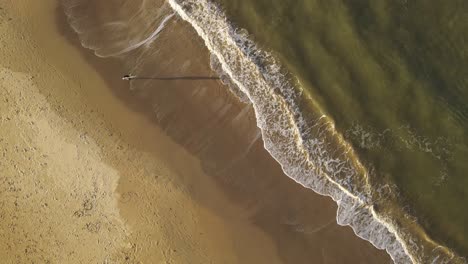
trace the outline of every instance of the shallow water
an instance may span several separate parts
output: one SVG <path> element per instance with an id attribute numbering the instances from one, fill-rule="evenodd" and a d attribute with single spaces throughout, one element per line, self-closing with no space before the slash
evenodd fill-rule
<path id="1" fill-rule="evenodd" d="M 234 22 L 240 27 L 245 28 L 264 49 L 271 50 L 297 76 L 312 98 L 335 122 L 336 129 L 344 135 L 358 153 L 359 158 L 371 172 L 372 181 L 383 181 L 395 184 L 399 202 L 417 221 L 434 240 L 455 249 L 461 256 L 468 256 L 468 213 L 462 209 L 468 201 L 466 172 L 468 168 L 467 128 L 468 122 L 468 4 L 464 1 L 455 1 L 431 3 L 424 1 L 268 1 L 257 0 L 227 1 L 218 0 Z"/>
<path id="2" fill-rule="evenodd" d="M 341 224 L 352 226 L 359 236 L 388 251 L 396 262 L 418 261 L 423 263 L 449 261 L 454 253 L 438 244 L 447 245 L 461 256 L 468 255 L 466 222 L 468 215 L 460 209 L 468 198 L 464 176 L 467 139 L 466 132 L 467 116 L 466 44 L 467 6 L 460 1 L 430 6 L 423 2 L 305 1 L 266 1 L 260 0 L 218 1 L 228 14 L 228 22 L 217 7 L 205 1 L 144 1 L 139 6 L 132 2 L 117 0 L 111 5 L 105 1 L 92 2 L 67 0 L 65 8 L 85 47 L 93 49 L 99 57 L 121 57 L 132 72 L 141 76 L 153 76 L 156 68 L 160 77 L 189 74 L 210 75 L 208 70 L 195 68 L 206 59 L 190 54 L 179 56 L 186 44 L 198 37 L 184 34 L 176 40 L 169 36 L 181 26 L 173 18 L 175 14 L 190 22 L 212 53 L 212 65 L 230 85 L 232 91 L 254 107 L 241 107 L 230 95 L 206 82 L 165 84 L 156 91 L 152 80 L 143 80 L 132 84 L 132 89 L 153 108 L 157 120 L 170 135 L 204 160 L 204 167 L 214 174 L 231 175 L 221 179 L 257 196 L 274 191 L 265 186 L 263 193 L 248 185 L 255 179 L 255 187 L 269 184 L 257 178 L 236 179 L 235 167 L 242 174 L 247 166 L 260 170 L 249 157 L 253 146 L 259 145 L 260 131 L 251 125 L 256 121 L 261 130 L 265 147 L 281 165 L 286 174 L 302 185 L 334 199 L 339 205 L 337 221 Z M 187 114 L 187 110 L 207 115 L 198 120 Z M 187 93 L 187 86 L 194 88 L 194 92 Z M 228 128 L 231 136 L 222 135 Z M 249 34 L 236 28 L 247 28 Z M 207 95 L 217 98 L 213 103 Z M 436 243 L 425 237 L 426 232 Z"/>

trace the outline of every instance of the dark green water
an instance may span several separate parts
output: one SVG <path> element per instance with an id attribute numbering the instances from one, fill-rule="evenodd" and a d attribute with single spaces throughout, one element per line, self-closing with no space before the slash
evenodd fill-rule
<path id="1" fill-rule="evenodd" d="M 438 243 L 448 246 L 461 256 L 468 256 L 468 190 L 468 67 L 468 2 L 459 0 L 446 1 L 360 0 L 341 1 L 337 0 L 218 0 L 228 15 L 239 27 L 247 29 L 257 43 L 266 50 L 272 51 L 291 72 L 296 75 L 312 97 L 336 123 L 336 127 L 352 145 L 371 174 L 373 182 L 389 182 L 395 185 L 399 193 L 398 200 L 405 212 L 414 216 L 429 236 Z"/>

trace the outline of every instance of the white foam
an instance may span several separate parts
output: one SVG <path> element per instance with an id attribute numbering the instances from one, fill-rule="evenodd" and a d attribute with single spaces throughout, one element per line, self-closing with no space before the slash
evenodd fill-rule
<path id="1" fill-rule="evenodd" d="M 342 225 L 349 225 L 359 237 L 369 241 L 376 247 L 387 251 L 395 263 L 421 263 L 425 257 L 418 256 L 422 251 L 408 232 L 396 228 L 392 221 L 377 214 L 371 203 L 370 189 L 365 168 L 356 160 L 351 161 L 348 156 L 353 150 L 336 131 L 332 122 L 325 115 L 319 118 L 313 128 L 308 127 L 295 103 L 303 93 L 291 85 L 281 72 L 281 68 L 271 55 L 257 48 L 244 32 L 233 27 L 218 6 L 206 0 L 168 0 L 168 2 L 181 18 L 190 23 L 204 41 L 206 46 L 219 62 L 224 73 L 228 75 L 236 86 L 246 95 L 253 105 L 257 119 L 257 124 L 262 131 L 265 147 L 280 164 L 286 174 L 300 184 L 315 191 L 320 194 L 332 197 L 338 203 L 337 222 Z M 330 136 L 342 143 L 341 154 L 331 153 L 328 148 Z M 317 137 L 307 137 L 308 133 L 314 129 Z M 434 256 L 431 262 L 438 258 L 445 258 L 445 256 Z"/>
<path id="2" fill-rule="evenodd" d="M 228 76 L 232 83 L 231 89 L 239 96 L 238 90 L 253 104 L 257 120 L 257 124 L 261 131 L 265 147 L 280 164 L 286 174 L 300 184 L 320 194 L 330 196 L 338 205 L 337 222 L 342 225 L 349 225 L 359 237 L 369 241 L 378 248 L 385 249 L 396 263 L 448 263 L 452 260 L 443 255 L 424 257 L 419 254 L 423 251 L 414 240 L 409 231 L 396 227 L 392 220 L 377 214 L 373 208 L 371 194 L 366 170 L 357 160 L 353 159 L 353 150 L 335 129 L 332 121 L 327 116 L 322 115 L 316 119 L 314 124 L 307 123 L 297 106 L 304 94 L 287 80 L 279 65 L 271 55 L 261 50 L 250 40 L 245 31 L 234 28 L 219 8 L 208 0 L 167 0 L 173 11 L 162 20 L 162 13 L 167 14 L 166 3 L 157 12 L 157 20 L 162 21 L 153 33 L 141 41 L 130 42 L 131 50 L 153 41 L 164 27 L 175 11 L 181 18 L 190 23 L 204 41 L 207 47 L 216 59 L 215 63 L 220 65 L 219 74 Z M 86 36 L 80 34 L 84 46 L 95 50 L 97 55 L 110 56 L 115 53 L 104 50 L 104 55 L 98 52 L 103 47 L 94 47 L 86 42 Z M 70 3 L 65 7 L 68 12 L 81 0 L 66 0 Z M 118 43 L 111 51 L 129 47 L 128 43 Z M 78 33 L 80 20 L 70 20 L 71 24 Z M 340 143 L 338 149 L 330 149 L 331 141 Z M 253 136 L 253 143 L 258 138 Z M 443 248 L 445 254 L 447 249 Z"/>

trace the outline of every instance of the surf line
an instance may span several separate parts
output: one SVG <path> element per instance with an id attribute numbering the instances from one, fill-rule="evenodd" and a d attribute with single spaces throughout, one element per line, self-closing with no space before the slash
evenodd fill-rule
<path id="1" fill-rule="evenodd" d="M 259 109 L 254 102 L 258 100 L 254 98 L 260 95 L 270 96 L 269 91 L 261 91 L 257 89 L 255 95 L 246 87 L 234 72 L 230 65 L 226 60 L 217 46 L 217 39 L 212 39 L 212 37 L 208 36 L 203 27 L 198 21 L 190 16 L 178 2 L 177 0 L 168 0 L 168 2 L 171 6 L 179 15 L 183 19 L 190 23 L 195 30 L 205 42 L 205 44 L 212 54 L 216 55 L 223 69 L 229 76 L 232 80 L 249 98 L 253 102 L 254 108 L 258 113 Z M 362 198 L 354 194 L 328 175 L 323 175 L 327 180 L 339 190 L 347 196 L 363 205 L 375 215 L 373 208 L 365 203 Z M 415 259 L 409 252 L 403 240 L 392 226 L 381 219 L 374 217 L 374 220 L 384 226 L 396 239 L 405 253 L 406 257 L 410 258 L 412 263 L 416 263 Z M 210 25 L 215 27 L 215 29 L 211 28 L 209 29 L 210 33 L 215 33 L 230 36 L 229 31 L 229 25 L 225 25 L 226 21 L 225 17 L 218 14 L 214 21 L 210 21 Z M 201 1 L 197 3 L 189 3 L 190 10 L 197 8 L 207 9 L 203 11 L 219 11 L 209 2 L 205 1 Z M 222 43 L 226 44 L 237 50 L 240 50 L 235 41 L 228 37 L 227 39 L 223 39 Z M 223 28 L 221 32 L 216 32 L 216 22 L 224 22 L 222 26 Z M 291 132 L 297 135 L 301 135 L 297 125 L 294 125 Z M 307 152 L 302 146 L 297 146 L 297 150 L 304 153 L 308 157 Z M 284 118 L 292 120 L 284 120 L 289 123 L 294 121 L 292 116 Z M 246 72 L 251 65 L 244 65 L 243 72 Z M 283 102 L 278 102 L 278 106 L 286 104 L 283 99 Z M 266 83 L 259 83 L 261 87 L 267 85 Z M 369 241 L 373 242 L 370 238 L 366 238 L 359 236 Z M 399 255 L 395 252 L 391 252 L 392 257 L 396 257 L 392 254 Z M 300 142 L 296 142 L 295 145 L 301 145 Z M 299 184 L 304 185 L 304 184 L 296 180 Z M 207 19 L 208 14 L 203 17 Z M 278 158 L 273 156 L 279 162 Z M 288 111 L 287 107 L 283 108 Z M 266 133 L 266 131 L 261 132 Z"/>
<path id="2" fill-rule="evenodd" d="M 293 164 L 286 158 L 279 153 L 284 146 L 272 146 L 273 141 L 269 134 L 277 132 L 282 135 L 284 140 L 293 140 L 285 150 L 297 151 L 303 155 L 305 163 L 313 168 L 321 165 L 310 158 L 312 154 L 304 144 L 300 126 L 295 117 L 296 109 L 292 109 L 288 98 L 273 93 L 270 82 L 278 85 L 278 78 L 277 74 L 281 74 L 274 65 L 264 71 L 257 66 L 250 55 L 256 56 L 257 46 L 253 43 L 248 41 L 248 37 L 238 35 L 218 6 L 209 0 L 186 1 L 176 0 L 168 0 L 169 6 L 184 20 L 191 24 L 200 37 L 204 40 L 206 46 L 212 54 L 216 56 L 223 70 L 230 78 L 251 101 L 257 116 L 257 123 L 263 134 L 265 147 L 280 164 L 287 175 L 298 183 L 321 194 L 332 197 L 343 210 L 345 219 L 339 219 L 340 209 L 337 213 L 337 222 L 342 225 L 348 225 L 352 228 L 356 235 L 370 242 L 379 249 L 385 249 L 396 263 L 419 263 L 424 262 L 424 255 L 417 254 L 422 250 L 411 247 L 413 240 L 408 238 L 408 233 L 394 225 L 388 220 L 376 212 L 372 202 L 368 200 L 366 188 L 370 188 L 368 171 L 357 158 L 346 168 L 355 170 L 363 173 L 364 189 L 356 193 L 352 187 L 335 178 L 327 172 L 319 169 L 318 173 L 326 179 L 339 193 L 320 185 L 319 179 L 315 182 L 301 182 L 302 177 L 298 177 L 298 173 L 307 173 L 308 177 L 311 171 L 287 167 Z M 354 152 L 351 146 L 340 133 L 335 130 L 333 121 L 323 115 L 328 124 L 328 129 L 335 135 L 343 147 L 353 156 Z M 279 111 L 284 112 L 284 116 L 277 116 L 281 121 L 270 125 L 266 116 Z M 451 260 L 455 255 L 449 248 L 442 246 L 444 252 Z M 425 234 L 423 240 L 433 245 L 439 245 Z M 366 227 L 354 223 L 351 219 L 365 220 Z M 385 231 L 384 240 L 372 231 Z M 236 62 L 228 61 L 234 58 L 239 58 Z M 287 129 L 282 132 L 277 129 Z M 366 217 L 369 212 L 372 217 Z M 367 229 L 368 224 L 372 229 Z"/>

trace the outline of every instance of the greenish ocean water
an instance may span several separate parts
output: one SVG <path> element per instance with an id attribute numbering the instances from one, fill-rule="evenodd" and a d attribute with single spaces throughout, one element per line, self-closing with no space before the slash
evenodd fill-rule
<path id="1" fill-rule="evenodd" d="M 356 235 L 387 251 L 395 263 L 467 263 L 468 251 L 468 129 L 468 1 L 383 0 L 149 0 L 136 2 L 128 0 L 62 0 L 71 27 L 78 33 L 83 46 L 92 49 L 99 57 L 115 57 L 121 59 L 133 74 L 154 75 L 154 64 L 159 55 L 164 55 L 163 65 L 171 65 L 172 49 L 165 49 L 175 44 L 164 38 L 164 33 L 182 25 L 194 31 L 190 38 L 205 46 L 210 53 L 211 68 L 220 76 L 233 99 L 251 105 L 255 113 L 253 126 L 257 125 L 265 148 L 280 165 L 285 174 L 302 186 L 333 199 L 338 207 L 336 220 L 338 224 L 351 226 Z M 150 90 L 154 87 L 147 82 L 132 86 L 133 90 Z M 165 69 L 181 71 L 184 66 L 177 64 Z M 236 133 L 243 135 L 242 128 L 233 126 Z M 174 102 L 182 100 L 175 91 Z"/>
<path id="2" fill-rule="evenodd" d="M 236 27 L 247 29 L 249 35 L 262 49 L 272 52 L 292 75 L 296 77 L 319 109 L 333 119 L 336 129 L 355 150 L 359 159 L 370 172 L 371 181 L 376 186 L 389 186 L 396 195 L 394 206 L 399 206 L 414 225 L 419 226 L 436 242 L 453 250 L 460 256 L 468 256 L 468 118 L 468 1 L 383 0 L 379 1 L 357 0 L 346 1 L 336 0 L 321 1 L 317 0 L 216 0 Z"/>

